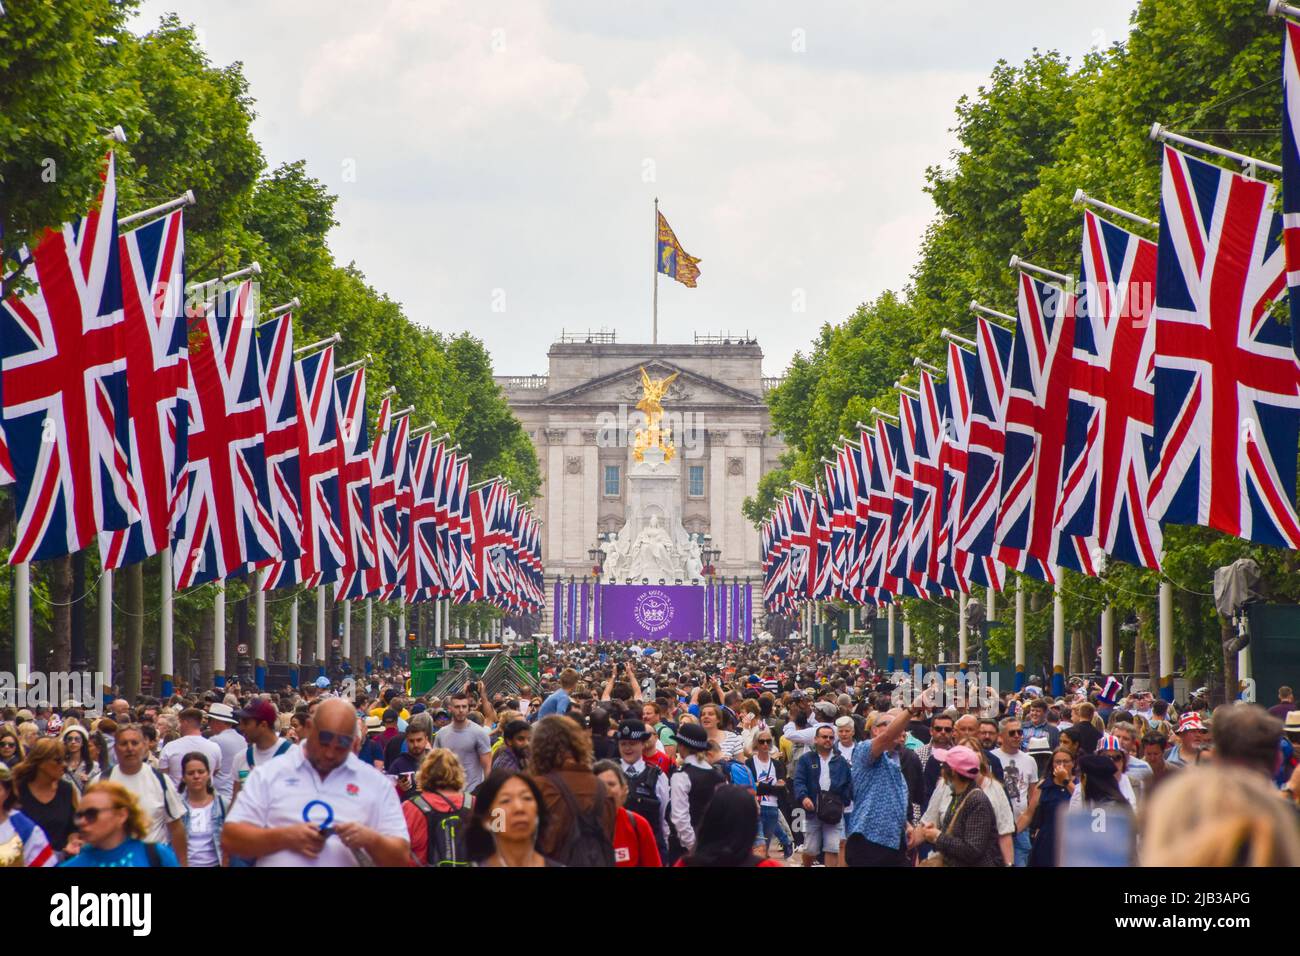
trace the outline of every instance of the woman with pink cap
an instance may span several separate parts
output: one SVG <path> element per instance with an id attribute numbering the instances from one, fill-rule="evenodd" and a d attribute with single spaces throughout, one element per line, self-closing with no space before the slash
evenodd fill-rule
<path id="1" fill-rule="evenodd" d="M 977 784 L 981 762 L 974 750 L 962 744 L 951 748 L 934 750 L 930 755 L 942 765 L 942 777 L 951 789 L 953 796 L 939 826 L 929 822 L 920 828 L 920 838 L 933 846 L 941 857 L 943 866 L 968 866 L 999 867 L 1005 863 L 1000 849 L 995 814 L 989 798 Z"/>

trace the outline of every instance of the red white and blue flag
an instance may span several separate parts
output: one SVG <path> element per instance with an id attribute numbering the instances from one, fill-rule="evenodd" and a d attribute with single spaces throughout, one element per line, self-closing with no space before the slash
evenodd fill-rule
<path id="1" fill-rule="evenodd" d="M 944 583 L 968 592 L 970 582 L 1001 591 L 1005 580 L 1005 566 L 989 556 L 978 556 L 963 548 L 959 542 L 965 525 L 964 502 L 969 481 L 971 436 L 975 420 L 974 389 L 982 374 L 977 353 L 949 342 L 946 383 L 948 391 L 950 435 L 945 444 L 943 463 L 947 481 L 944 499 L 945 514 L 941 547 L 941 560 L 947 563 L 953 580 Z"/>
<path id="2" fill-rule="evenodd" d="M 276 576 L 276 565 L 297 560 L 302 554 L 303 525 L 299 463 L 299 425 L 293 351 L 293 330 L 291 313 L 284 313 L 260 324 L 256 330 L 259 372 L 267 427 L 264 446 L 271 491 L 271 506 L 276 519 L 281 547 L 281 556 L 278 562 L 270 562 L 262 585 L 268 588 L 275 585 L 269 578 Z"/>
<path id="3" fill-rule="evenodd" d="M 264 443 L 267 426 L 256 355 L 254 292 L 251 282 L 243 282 L 221 294 L 192 327 L 189 343 L 191 383 L 187 445 L 188 465 L 178 501 L 179 514 L 173 554 L 176 587 L 180 589 L 242 573 L 244 565 L 278 558 L 282 554 L 275 516 L 269 507 L 270 493 Z"/>
<path id="4" fill-rule="evenodd" d="M 340 426 L 342 445 L 342 461 L 339 486 L 340 502 L 340 530 L 346 543 L 344 564 L 336 585 L 336 599 L 359 599 L 366 595 L 362 572 L 375 566 L 375 537 L 371 499 L 374 463 L 371 456 L 366 399 L 365 370 L 363 365 L 336 378 L 335 383 L 336 412 Z"/>
<path id="5" fill-rule="evenodd" d="M 0 360 L 5 434 L 11 461 L 0 460 L 0 468 L 15 475 L 17 497 L 17 529 L 11 564 L 71 554 L 87 546 L 100 532 L 124 529 L 140 516 L 132 479 L 128 422 L 125 322 L 117 226 L 114 158 L 109 153 L 99 207 L 84 218 L 44 234 L 23 273 L 38 285 L 29 295 L 11 296 L 0 304 Z"/>
<path id="6" fill-rule="evenodd" d="M 1060 565 L 1095 576 L 1094 542 L 1060 533 L 1054 526 L 1061 483 L 1074 343 L 1074 309 L 1072 297 L 1062 289 L 1020 273 L 1017 331 L 1013 345 L 1006 408 L 1001 504 L 996 534 L 997 544 L 1022 550 L 1050 566 Z"/>
<path id="7" fill-rule="evenodd" d="M 165 550 L 171 543 L 175 498 L 179 477 L 185 466 L 189 376 L 185 292 L 183 212 L 178 210 L 118 237 L 124 317 L 127 399 L 131 456 L 131 478 L 141 518 L 124 530 L 101 532 L 99 542 L 103 568 L 116 569 Z"/>
<path id="8" fill-rule="evenodd" d="M 1157 276 L 1157 246 L 1088 212 L 1084 216 L 1082 281 L 1076 316 L 1063 482 L 1056 525 L 1066 533 L 1095 537 L 1103 551 L 1131 564 L 1158 569 L 1162 548 L 1162 529 L 1148 514 L 1145 492 L 1149 486 L 1148 460 L 1153 451 L 1155 329 L 1151 319 Z"/>
<path id="9" fill-rule="evenodd" d="M 1274 187 L 1165 147 L 1163 168 L 1155 318 L 1156 334 L 1154 428 L 1157 459 L 1152 468 L 1148 504 L 1153 518 L 1165 523 L 1204 525 L 1249 540 L 1282 547 L 1300 548 L 1300 524 L 1295 513 L 1297 440 L 1300 436 L 1300 371 L 1291 334 L 1269 311 L 1286 287 L 1281 217 L 1273 212 Z"/>

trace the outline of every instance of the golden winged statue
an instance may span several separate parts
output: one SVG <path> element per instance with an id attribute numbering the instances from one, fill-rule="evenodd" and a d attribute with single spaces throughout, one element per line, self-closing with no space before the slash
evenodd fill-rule
<path id="1" fill-rule="evenodd" d="M 646 448 L 657 447 L 664 449 L 664 461 L 670 461 L 673 457 L 675 450 L 671 440 L 671 429 L 659 427 L 663 413 L 662 400 L 670 384 L 681 374 L 676 372 L 664 378 L 656 379 L 650 378 L 643 366 L 640 370 L 643 395 L 635 407 L 646 415 L 646 429 L 636 429 L 634 452 L 634 459 L 639 462 L 643 461 Z"/>

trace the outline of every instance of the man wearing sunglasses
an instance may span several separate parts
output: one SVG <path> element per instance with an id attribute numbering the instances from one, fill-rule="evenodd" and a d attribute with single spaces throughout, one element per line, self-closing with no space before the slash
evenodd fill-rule
<path id="1" fill-rule="evenodd" d="M 1020 749 L 1024 734 L 1021 720 L 1006 717 L 999 725 L 999 745 L 997 756 L 1002 765 L 1004 776 L 1003 782 L 1013 815 L 1017 822 L 1017 829 L 1013 837 L 1014 865 L 1018 867 L 1027 866 L 1031 847 L 1028 830 L 1027 807 L 1039 783 L 1036 760 Z"/>
<path id="2" fill-rule="evenodd" d="M 338 698 L 323 701 L 308 721 L 306 741 L 281 757 L 253 768 L 223 827 L 223 847 L 229 855 L 256 859 L 256 866 L 357 866 L 367 855 L 378 866 L 406 866 L 410 860 L 409 836 L 395 789 L 381 772 L 359 760 L 352 749 L 361 728 L 352 704 Z"/>

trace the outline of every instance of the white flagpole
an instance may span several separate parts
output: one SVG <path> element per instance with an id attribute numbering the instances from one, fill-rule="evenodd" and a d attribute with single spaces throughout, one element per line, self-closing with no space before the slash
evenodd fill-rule
<path id="1" fill-rule="evenodd" d="M 1173 696 L 1173 661 L 1174 657 L 1173 642 L 1173 606 L 1172 585 L 1167 581 L 1162 581 L 1159 586 L 1159 648 L 1158 692 L 1161 698 L 1172 701 Z"/>
<path id="2" fill-rule="evenodd" d="M 298 687 L 299 661 L 299 628 L 297 594 L 291 598 L 289 612 L 289 647 L 288 656 L 290 671 L 290 686 Z"/>
<path id="3" fill-rule="evenodd" d="M 266 668 L 266 615 L 264 583 L 265 569 L 259 569 L 255 575 L 254 616 L 254 681 L 259 690 L 265 690 L 267 677 Z"/>
<path id="4" fill-rule="evenodd" d="M 326 602 L 325 585 L 323 584 L 317 587 L 316 630 L 316 665 L 323 673 L 326 666 L 326 637 L 325 632 Z"/>
<path id="5" fill-rule="evenodd" d="M 653 251 L 652 255 L 653 271 L 653 293 L 652 332 L 652 344 L 657 344 L 657 295 L 659 270 L 658 235 L 658 200 L 655 196 L 654 203 Z"/>
<path id="6" fill-rule="evenodd" d="M 1065 631 L 1063 597 L 1059 578 L 1054 589 L 1053 612 L 1053 695 L 1058 697 L 1064 693 L 1065 675 L 1067 664 L 1065 657 Z M 1058 568 L 1057 575 L 1061 574 Z"/>
<path id="7" fill-rule="evenodd" d="M 168 699 L 174 691 L 174 675 L 173 582 L 172 551 L 170 545 L 162 550 L 160 568 L 160 661 L 162 700 Z"/>
<path id="8" fill-rule="evenodd" d="M 102 573 L 99 589 L 98 612 L 99 633 L 98 634 L 100 667 L 104 667 L 104 663 L 108 661 L 108 666 L 104 668 L 106 683 L 111 683 L 113 646 L 112 641 L 112 592 L 113 574 L 112 570 L 105 569 Z"/>
<path id="9" fill-rule="evenodd" d="M 967 614 L 969 598 L 967 594 L 961 593 L 959 597 L 959 626 L 958 630 L 959 646 L 958 650 L 959 670 L 966 671 L 968 667 L 968 629 Z"/>
<path id="10" fill-rule="evenodd" d="M 20 688 L 25 688 L 29 681 L 31 672 L 32 644 L 30 613 L 30 564 L 25 562 L 14 565 L 13 596 L 15 611 L 15 663 L 17 681 Z M 111 670 L 105 673 L 105 682 L 109 687 L 112 683 Z M 103 670 L 103 661 L 100 665 Z"/>
<path id="11" fill-rule="evenodd" d="M 364 612 L 364 659 L 371 662 L 374 656 L 373 649 L 373 635 L 372 624 L 373 618 L 372 614 L 373 600 L 370 596 L 365 599 Z"/>
<path id="12" fill-rule="evenodd" d="M 1022 584 L 1022 579 L 1018 576 L 1016 582 L 1015 607 L 1015 644 L 1016 692 L 1023 688 L 1026 680 L 1026 646 L 1025 595 Z"/>
<path id="13" fill-rule="evenodd" d="M 221 688 L 225 686 L 226 657 L 225 635 L 225 593 L 223 581 L 217 581 L 213 609 L 214 631 L 213 659 L 214 663 L 214 683 L 216 687 Z"/>
<path id="14" fill-rule="evenodd" d="M 351 650 L 351 600 L 345 598 L 342 603 L 343 625 L 342 650 L 342 658 L 350 660 Z"/>

